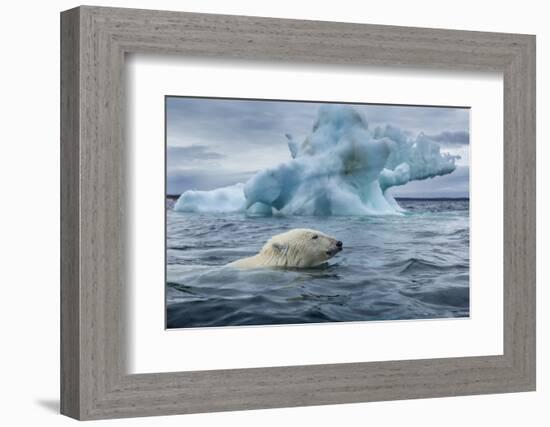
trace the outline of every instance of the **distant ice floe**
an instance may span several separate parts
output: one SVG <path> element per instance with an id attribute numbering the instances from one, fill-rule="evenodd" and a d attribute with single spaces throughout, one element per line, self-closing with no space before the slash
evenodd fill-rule
<path id="1" fill-rule="evenodd" d="M 295 142 L 291 135 L 286 135 L 291 158 L 286 162 L 258 172 L 246 182 L 209 191 L 187 191 L 180 196 L 173 208 L 178 211 L 207 213 L 240 212 L 261 215 L 281 214 L 286 215 L 375 215 L 398 214 L 402 209 L 388 191 L 391 187 L 403 185 L 413 180 L 421 180 L 451 173 L 456 169 L 455 161 L 461 157 L 441 152 L 438 144 L 422 133 L 413 139 L 399 128 L 388 125 L 384 128 L 378 127 L 371 131 L 364 116 L 350 106 L 334 105 L 322 105 L 311 133 L 302 143 Z"/>

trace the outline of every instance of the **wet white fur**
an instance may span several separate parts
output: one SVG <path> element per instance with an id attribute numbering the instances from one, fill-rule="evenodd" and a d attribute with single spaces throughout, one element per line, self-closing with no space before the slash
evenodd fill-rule
<path id="1" fill-rule="evenodd" d="M 307 268 L 317 266 L 324 263 L 338 252 L 337 243 L 336 239 L 316 230 L 308 229 L 293 229 L 289 231 L 272 237 L 263 247 L 258 254 L 251 257 L 241 259 L 227 265 L 244 269 L 270 267 Z M 314 239 L 315 234 L 318 237 Z"/>

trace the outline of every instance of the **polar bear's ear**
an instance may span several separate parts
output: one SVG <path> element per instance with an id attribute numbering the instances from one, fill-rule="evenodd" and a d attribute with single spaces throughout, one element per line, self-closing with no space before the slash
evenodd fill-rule
<path id="1" fill-rule="evenodd" d="M 284 244 L 278 242 L 274 242 L 272 243 L 271 244 L 272 248 L 277 252 L 285 253 L 288 248 L 288 246 Z"/>

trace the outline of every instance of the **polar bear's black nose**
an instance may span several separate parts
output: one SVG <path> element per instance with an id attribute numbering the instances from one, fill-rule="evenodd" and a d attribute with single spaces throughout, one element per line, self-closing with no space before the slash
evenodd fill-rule
<path id="1" fill-rule="evenodd" d="M 336 246 L 340 248 L 343 246 L 343 242 L 341 241 L 337 241 Z"/>

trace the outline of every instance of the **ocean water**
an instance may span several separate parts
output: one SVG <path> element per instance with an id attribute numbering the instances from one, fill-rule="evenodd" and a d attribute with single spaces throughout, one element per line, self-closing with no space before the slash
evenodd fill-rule
<path id="1" fill-rule="evenodd" d="M 469 316 L 469 202 L 465 200 L 400 200 L 400 205 L 408 211 L 402 216 L 358 217 L 319 217 L 303 216 L 281 217 L 248 217 L 243 214 L 205 214 L 177 212 L 172 209 L 173 201 L 167 199 L 166 306 L 167 328 L 208 327 L 254 325 L 448 318 Z M 324 265 L 316 268 L 300 270 L 264 269 L 243 271 L 225 267 L 227 263 L 257 253 L 269 237 L 293 228 L 314 228 L 343 241 L 345 249 Z"/>

